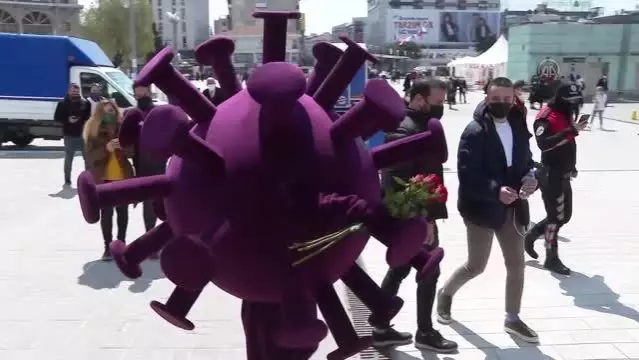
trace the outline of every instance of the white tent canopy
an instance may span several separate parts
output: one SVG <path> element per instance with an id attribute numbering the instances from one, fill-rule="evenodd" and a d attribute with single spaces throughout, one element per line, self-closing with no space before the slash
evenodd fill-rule
<path id="1" fill-rule="evenodd" d="M 493 44 L 493 46 L 481 54 L 475 57 L 466 57 L 454 60 L 447 65 L 451 67 L 462 65 L 496 65 L 508 63 L 508 42 L 503 35 Z"/>

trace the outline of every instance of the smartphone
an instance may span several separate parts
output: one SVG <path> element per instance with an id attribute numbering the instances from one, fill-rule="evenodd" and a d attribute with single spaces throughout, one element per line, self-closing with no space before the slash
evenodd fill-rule
<path id="1" fill-rule="evenodd" d="M 579 123 L 583 123 L 588 122 L 589 119 L 591 115 L 589 114 L 582 114 L 579 119 L 578 122 Z"/>

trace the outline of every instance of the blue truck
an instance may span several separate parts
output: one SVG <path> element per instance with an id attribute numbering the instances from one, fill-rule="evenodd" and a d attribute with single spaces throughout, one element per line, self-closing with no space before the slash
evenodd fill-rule
<path id="1" fill-rule="evenodd" d="M 37 138 L 56 140 L 62 137 L 61 126 L 52 120 L 56 104 L 66 96 L 70 83 L 77 83 L 81 87 L 83 95 L 87 96 L 93 84 L 100 85 L 107 96 L 115 100 L 122 109 L 135 104 L 131 79 L 120 70 L 114 66 L 109 58 L 96 43 L 84 39 L 61 36 L 16 34 L 0 33 L 0 48 L 6 52 L 0 59 L 0 125 L 0 145 L 4 142 L 12 142 L 18 146 L 26 146 Z"/>

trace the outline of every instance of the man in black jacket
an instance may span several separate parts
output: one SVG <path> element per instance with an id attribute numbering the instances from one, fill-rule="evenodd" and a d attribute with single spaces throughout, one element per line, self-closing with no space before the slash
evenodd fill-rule
<path id="1" fill-rule="evenodd" d="M 456 270 L 438 294 L 438 322 L 446 324 L 452 323 L 451 308 L 453 296 L 465 284 L 484 270 L 488 262 L 494 236 L 496 235 L 504 257 L 506 268 L 506 318 L 504 324 L 505 331 L 528 342 L 538 342 L 538 335 L 519 319 L 524 283 L 524 250 L 523 227 L 529 223 L 527 197 L 535 191 L 537 184 L 534 175 L 532 157 L 529 142 L 530 136 L 520 112 L 511 110 L 516 98 L 512 82 L 506 78 L 496 78 L 491 81 L 485 100 L 478 105 L 472 120 L 461 135 L 458 152 L 458 175 L 459 181 L 458 208 L 467 228 L 468 261 Z"/>
<path id="2" fill-rule="evenodd" d="M 67 94 L 63 100 L 57 104 L 54 115 L 54 121 L 62 124 L 64 148 L 64 186 L 71 186 L 71 175 L 73 159 L 77 151 L 81 152 L 83 159 L 85 158 L 84 143 L 82 136 L 84 125 L 91 115 L 91 104 L 81 96 L 79 84 L 71 83 Z M 85 160 L 85 169 L 86 167 L 86 158 Z"/>
<path id="3" fill-rule="evenodd" d="M 447 84 L 442 81 L 433 79 L 415 80 L 409 92 L 409 102 L 405 118 L 396 131 L 385 135 L 385 141 L 388 142 L 427 131 L 430 123 L 439 121 L 443 113 L 443 104 L 446 96 Z M 442 337 L 440 333 L 433 328 L 432 313 L 436 293 L 437 275 L 428 280 L 417 280 L 417 318 L 418 328 L 415 338 L 415 347 L 440 352 L 454 352 L 457 348 L 457 344 Z M 443 158 L 435 162 L 424 159 L 404 163 L 382 172 L 382 185 L 385 190 L 396 190 L 400 187 L 393 178 L 397 177 L 407 181 L 412 177 L 420 174 L 425 175 L 434 174 L 443 179 L 443 163 L 447 160 Z M 412 340 L 411 334 L 396 331 L 387 323 L 377 323 L 372 317 L 370 321 L 373 328 L 374 346 L 381 347 L 409 344 Z M 435 220 L 448 218 L 446 205 L 438 203 L 432 205 L 428 210 L 429 228 L 430 232 L 423 246 L 430 248 L 438 247 L 439 241 Z M 389 269 L 381 285 L 383 290 L 393 295 L 397 295 L 401 283 L 409 274 L 411 270 L 411 264 L 400 267 Z"/>

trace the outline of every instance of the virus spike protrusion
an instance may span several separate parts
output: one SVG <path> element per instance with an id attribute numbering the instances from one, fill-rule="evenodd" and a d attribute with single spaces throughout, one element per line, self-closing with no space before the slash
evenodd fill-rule
<path id="1" fill-rule="evenodd" d="M 153 310 L 164 319 L 175 326 L 185 330 L 193 330 L 195 327 L 193 323 L 185 318 L 200 295 L 203 289 L 192 291 L 177 287 L 176 287 L 165 304 L 163 304 L 157 301 L 153 301 L 149 304 Z"/>
<path id="2" fill-rule="evenodd" d="M 172 186 L 172 179 L 165 175 L 158 175 L 125 180 L 96 185 L 92 174 L 87 171 L 83 171 L 79 176 L 77 182 L 79 199 L 84 218 L 89 223 L 97 223 L 100 218 L 100 209 L 121 205 L 126 205 L 145 201 L 150 199 L 167 197 L 170 194 Z"/>
<path id="3" fill-rule="evenodd" d="M 339 60 L 343 53 L 343 51 L 336 46 L 326 42 L 319 42 L 313 46 L 312 51 L 316 61 L 314 68 L 307 81 L 307 85 L 306 94 L 312 96 L 317 90 L 327 77 Z"/>
<path id="4" fill-rule="evenodd" d="M 374 223 L 366 224 L 373 237 L 374 237 L 387 246 L 386 258 L 388 265 L 392 268 L 407 264 L 422 248 L 424 239 L 427 237 L 429 224 L 423 217 L 419 217 L 410 219 L 400 219 L 392 218 L 388 211 L 382 214 L 378 214 Z"/>
<path id="5" fill-rule="evenodd" d="M 173 48 L 167 47 L 162 50 L 148 62 L 136 77 L 135 84 L 146 86 L 154 84 L 168 96 L 175 99 L 188 115 L 196 122 L 206 122 L 212 119 L 216 111 L 215 106 L 201 94 L 199 90 L 181 75 L 171 64 L 174 54 Z"/>
<path id="6" fill-rule="evenodd" d="M 232 57 L 235 49 L 235 45 L 232 39 L 225 37 L 218 36 L 208 40 L 198 46 L 195 51 L 195 58 L 198 63 L 211 66 L 219 84 L 222 90 L 227 97 L 231 97 L 242 90 L 242 86 L 236 74 L 232 61 Z"/>
<path id="7" fill-rule="evenodd" d="M 395 130 L 405 116 L 405 112 L 404 103 L 395 90 L 384 80 L 370 80 L 367 84 L 363 94 L 363 99 L 358 102 L 333 124 L 331 128 L 331 136 L 334 141 L 341 143 L 353 140 L 358 137 L 367 139 L 380 130 L 389 131 Z"/>
<path id="8" fill-rule="evenodd" d="M 197 290 L 205 287 L 212 278 L 214 273 L 214 259 L 209 247 L 199 240 L 193 239 L 186 237 L 177 237 L 163 248 L 161 255 L 160 261 L 162 269 L 168 279 L 179 287 L 189 290 Z"/>
<path id="9" fill-rule="evenodd" d="M 319 88 L 313 95 L 314 98 L 319 105 L 327 111 L 333 108 L 336 103 L 343 92 L 349 85 L 352 79 L 367 60 L 376 64 L 377 60 L 373 55 L 345 36 L 340 36 L 340 39 L 345 42 L 348 46 L 344 53 L 326 79 Z"/>
<path id="10" fill-rule="evenodd" d="M 136 108 L 133 108 L 126 110 L 120 129 L 119 134 L 119 139 L 121 146 L 126 147 L 133 146 L 138 143 L 141 126 L 144 120 L 145 115 L 140 109 Z"/>
<path id="11" fill-rule="evenodd" d="M 447 152 L 445 140 L 439 139 L 437 135 L 430 131 L 427 131 L 422 133 L 410 136 L 387 143 L 376 147 L 371 150 L 371 153 L 375 167 L 378 169 L 383 169 L 411 159 L 417 156 L 423 157 L 427 157 L 438 160 L 446 157 Z"/>
<path id="12" fill-rule="evenodd" d="M 274 62 L 286 62 L 286 57 L 287 29 L 289 19 L 299 20 L 302 13 L 295 11 L 296 12 L 287 11 L 258 11 L 253 14 L 253 17 L 264 19 L 263 50 L 263 64 Z"/>
<path id="13" fill-rule="evenodd" d="M 389 324 L 392 319 L 397 315 L 403 306 L 404 302 L 400 297 L 385 293 L 376 283 L 359 265 L 355 264 L 349 271 L 342 275 L 341 279 L 371 312 L 371 324 Z"/>
<path id="14" fill-rule="evenodd" d="M 274 340 L 280 347 L 295 349 L 305 349 L 317 346 L 327 335 L 328 329 L 325 323 L 317 318 L 316 311 L 316 303 L 311 293 L 298 281 L 290 281 L 282 296 L 282 319 L 280 328 L 274 334 Z"/>
<path id="15" fill-rule="evenodd" d="M 327 355 L 327 360 L 345 360 L 358 353 L 372 346 L 372 336 L 360 337 L 358 336 L 332 284 L 328 284 L 317 289 L 316 296 L 318 306 L 339 348 Z"/>
<path id="16" fill-rule="evenodd" d="M 286 63 L 279 62 L 266 64 L 261 67 L 254 72 L 247 82 L 246 86 L 247 90 L 253 99 L 262 106 L 273 107 L 277 109 L 274 119 L 281 116 L 281 113 L 292 113 L 297 100 L 303 95 L 306 87 L 306 80 L 304 74 L 297 66 Z"/>
<path id="17" fill-rule="evenodd" d="M 113 241 L 110 245 L 111 253 L 116 264 L 122 273 L 129 278 L 136 279 L 142 275 L 142 271 L 140 264 L 151 255 L 161 250 L 168 241 L 172 239 L 174 235 L 168 222 L 164 222 L 150 230 L 144 234 L 127 246 L 124 242 L 117 240 Z"/>
<path id="18" fill-rule="evenodd" d="M 196 162 L 204 166 L 206 171 L 217 175 L 224 171 L 224 161 L 217 151 L 203 139 L 190 131 L 191 125 L 186 113 L 176 106 L 170 105 L 156 106 L 147 116 L 142 128 L 139 146 L 151 156 L 158 159 L 166 159 L 173 155 L 177 155 L 188 161 Z"/>

